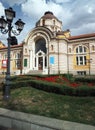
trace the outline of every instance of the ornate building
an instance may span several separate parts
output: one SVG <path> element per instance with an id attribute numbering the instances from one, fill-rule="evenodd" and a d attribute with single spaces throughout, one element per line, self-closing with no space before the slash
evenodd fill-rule
<path id="1" fill-rule="evenodd" d="M 24 41 L 24 43 L 14 46 L 11 47 L 11 74 L 27 74 L 25 73 L 34 74 L 39 74 L 39 73 L 44 74 L 48 74 L 67 73 L 71 73 L 75 75 L 80 74 L 78 75 L 95 74 L 95 33 L 76 36 L 71 36 L 70 31 L 71 30 L 67 30 L 63 31 L 62 28 L 62 22 L 56 18 L 53 14 L 54 13 L 47 11 L 49 12 L 45 12 L 44 16 L 42 16 L 36 24 L 34 29 L 31 30 L 26 37 Z M 0 73 L 2 73 L 6 72 L 7 54 L 7 47 L 3 46 L 0 50 Z"/>

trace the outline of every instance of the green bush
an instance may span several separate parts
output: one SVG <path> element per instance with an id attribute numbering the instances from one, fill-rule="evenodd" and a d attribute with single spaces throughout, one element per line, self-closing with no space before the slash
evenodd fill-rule
<path id="1" fill-rule="evenodd" d="M 77 96 L 95 96 L 95 89 L 94 85 L 93 87 L 88 87 L 85 85 L 80 87 L 74 88 L 75 87 L 66 86 L 66 84 L 62 85 L 64 84 L 53 83 L 45 81 L 40 80 L 36 80 L 36 78 L 35 77 L 27 76 L 15 76 L 11 78 L 10 86 L 12 90 L 13 89 L 14 89 L 22 87 L 30 87 L 28 86 L 36 88 L 40 90 L 46 91 L 52 93 L 60 94 L 64 95 Z M 79 78 L 77 78 L 77 82 L 80 81 L 82 82 L 84 80 L 85 83 L 87 79 Z M 1 92 L 4 88 L 4 84 L 3 87 L 0 88 Z M 89 80 L 88 82 L 91 82 L 93 80 L 91 78 L 91 81 Z M 61 76 L 63 76 L 62 74 Z M 94 83 L 94 80 L 93 81 Z"/>
<path id="2" fill-rule="evenodd" d="M 52 83 L 38 80 L 28 80 L 26 81 L 20 81 L 12 83 L 11 84 L 11 89 L 13 89 L 21 87 L 26 87 L 28 86 L 33 87 L 40 90 L 46 91 L 52 93 L 60 94 L 64 95 L 77 96 L 95 96 L 95 87 L 91 87 L 83 86 L 75 88 L 69 86 L 61 85 L 60 85 L 56 83 Z"/>
<path id="3" fill-rule="evenodd" d="M 76 90 L 76 95 L 83 96 L 95 96 L 95 87 L 91 87 L 83 86 L 82 87 L 78 87 Z"/>
<path id="4" fill-rule="evenodd" d="M 86 78 L 80 77 L 82 78 L 75 78 L 75 82 L 79 82 L 86 83 L 84 82 L 89 83 L 95 83 L 95 78 Z"/>

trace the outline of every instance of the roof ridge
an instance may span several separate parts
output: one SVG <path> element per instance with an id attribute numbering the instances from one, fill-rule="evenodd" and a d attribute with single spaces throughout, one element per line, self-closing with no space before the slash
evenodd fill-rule
<path id="1" fill-rule="evenodd" d="M 71 35 L 68 39 L 70 40 L 83 38 L 91 37 L 95 37 L 95 33 L 91 33 L 87 34 L 83 34 L 72 36 Z"/>

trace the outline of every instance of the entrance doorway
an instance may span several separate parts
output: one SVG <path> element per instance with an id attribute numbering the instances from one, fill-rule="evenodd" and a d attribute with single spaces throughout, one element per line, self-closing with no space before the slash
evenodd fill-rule
<path id="1" fill-rule="evenodd" d="M 39 70 L 43 70 L 43 57 L 38 57 L 38 68 Z"/>

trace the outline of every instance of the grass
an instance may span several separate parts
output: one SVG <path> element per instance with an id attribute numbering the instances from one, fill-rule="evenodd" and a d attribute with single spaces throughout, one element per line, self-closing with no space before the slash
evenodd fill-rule
<path id="1" fill-rule="evenodd" d="M 59 95 L 51 93 L 49 93 L 39 90 L 36 89 L 31 87 L 22 87 L 24 88 L 20 88 L 12 90 L 11 91 L 11 98 L 10 100 L 6 102 L 7 101 L 1 100 L 3 99 L 2 94 L 2 92 L 0 92 L 0 107 L 1 107 L 13 110 L 20 111 L 27 113 L 35 114 L 37 115 L 41 115 L 53 118 L 57 118 L 58 119 L 71 121 L 84 123 L 87 124 L 95 125 L 95 97 L 75 97 Z"/>

